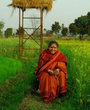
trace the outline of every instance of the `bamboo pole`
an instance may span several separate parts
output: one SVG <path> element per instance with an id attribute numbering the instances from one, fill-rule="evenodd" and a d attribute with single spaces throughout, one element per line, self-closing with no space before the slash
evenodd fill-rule
<path id="1" fill-rule="evenodd" d="M 44 51 L 43 50 L 43 12 L 42 7 L 40 11 L 41 13 L 41 32 L 40 39 L 41 43 L 40 48 L 40 52 Z"/>
<path id="2" fill-rule="evenodd" d="M 23 57 L 23 52 L 24 46 L 23 42 L 24 34 L 24 12 L 22 8 L 22 55 Z"/>
<path id="3" fill-rule="evenodd" d="M 19 58 L 21 61 L 21 33 L 20 29 L 21 23 L 21 12 L 19 7 Z"/>

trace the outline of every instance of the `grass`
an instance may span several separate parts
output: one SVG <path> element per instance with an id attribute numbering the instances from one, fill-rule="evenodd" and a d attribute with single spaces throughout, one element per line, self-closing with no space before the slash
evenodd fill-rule
<path id="1" fill-rule="evenodd" d="M 51 103 L 52 102 L 46 103 L 44 103 L 40 97 L 41 96 L 38 96 L 34 95 L 36 96 L 30 95 L 29 95 L 23 99 L 21 104 L 19 106 L 19 110 L 57 110 L 61 109 L 62 110 L 66 110 L 67 107 L 68 109 L 69 110 L 74 110 L 74 109 L 70 104 L 69 102 L 68 104 L 68 99 L 65 99 L 65 101 L 63 103 L 60 98 L 58 98 Z"/>
<path id="2" fill-rule="evenodd" d="M 90 52 L 89 54 L 90 49 L 90 45 L 88 41 L 81 41 L 83 42 L 75 41 L 69 41 L 71 42 L 65 41 L 61 41 L 63 42 L 58 41 L 58 42 L 61 46 L 61 49 L 63 46 L 62 52 L 63 50 L 63 53 L 67 56 L 68 64 L 68 73 L 69 77 L 68 84 L 70 91 L 71 89 L 72 95 L 71 94 L 73 101 L 70 102 L 73 104 L 75 105 L 73 106 L 79 105 L 75 108 L 79 107 L 78 109 L 84 110 L 85 108 L 85 110 L 88 109 L 90 101 L 90 97 L 89 92 L 90 88 L 89 83 L 90 82 L 89 77 L 90 77 L 89 70 L 90 61 L 89 63 L 90 56 Z"/>
<path id="3" fill-rule="evenodd" d="M 0 55 L 8 57 L 11 57 L 9 58 L 13 57 L 17 59 L 18 58 L 18 54 L 15 53 L 18 53 L 18 44 L 19 46 L 18 42 L 18 38 L 6 38 L 8 39 L 4 38 L 2 39 L 0 39 Z"/>
<path id="4" fill-rule="evenodd" d="M 22 63 L 20 61 L 9 58 L 5 58 L 7 57 L 0 56 L 0 85 L 2 85 L 5 81 L 5 80 L 10 78 L 14 76 L 16 73 L 22 69 Z"/>
<path id="5" fill-rule="evenodd" d="M 68 40 L 67 40 L 60 40 L 58 39 L 56 40 L 59 44 L 60 45 L 59 50 L 63 52 L 67 59 L 68 63 L 67 69 L 68 71 L 68 77 L 69 77 L 67 81 L 68 83 L 68 94 L 70 94 L 70 96 L 68 97 L 58 98 L 51 103 L 45 104 L 40 97 L 35 94 L 32 94 L 30 88 L 35 82 L 35 78 L 34 71 L 37 64 L 39 53 L 38 51 L 34 51 L 28 56 L 31 58 L 30 62 L 22 61 L 22 72 L 15 75 L 10 79 L 5 82 L 0 89 L 0 104 L 1 110 L 19 110 L 17 109 L 24 110 L 39 110 L 37 109 L 44 110 L 59 110 L 57 109 L 64 110 L 88 110 L 89 108 L 90 99 L 89 94 L 89 69 L 90 61 L 89 63 L 90 56 L 90 52 L 89 54 L 90 48 L 90 46 L 89 41 Z M 18 39 L 3 39 L 5 40 L 0 39 L 0 45 L 2 42 L 3 46 L 3 48 L 1 44 L 0 46 L 1 48 L 0 49 L 1 55 L 13 58 L 17 58 L 18 56 L 17 54 L 18 50 L 18 46 L 17 48 L 18 43 Z M 44 39 L 44 44 L 43 49 L 47 48 L 47 43 L 48 45 L 49 40 L 53 40 L 51 39 Z M 7 51 L 10 47 L 15 49 L 16 51 L 12 50 L 3 52 L 2 51 L 4 47 Z M 32 42 L 30 42 L 31 45 L 36 45 Z M 29 54 L 29 53 L 30 52 L 26 53 Z M 5 41 L 5 45 L 4 43 Z M 27 93 L 28 91 L 28 95 Z"/>
<path id="6" fill-rule="evenodd" d="M 0 110 L 17 110 L 18 106 L 22 99 L 23 97 L 24 99 L 24 92 L 27 87 L 27 82 L 26 78 L 27 80 L 27 75 L 23 73 L 18 73 L 17 75 L 12 78 L 11 78 L 4 83 L 0 89 Z"/>

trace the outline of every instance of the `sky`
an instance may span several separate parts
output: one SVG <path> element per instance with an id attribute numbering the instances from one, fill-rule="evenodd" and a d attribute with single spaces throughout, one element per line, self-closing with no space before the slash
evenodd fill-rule
<path id="1" fill-rule="evenodd" d="M 64 24 L 64 26 L 68 27 L 70 23 L 73 23 L 75 19 L 76 19 L 81 16 L 86 15 L 90 10 L 90 0 L 57 0 L 53 2 L 53 6 L 51 11 L 47 13 L 45 11 L 44 14 L 43 21 L 44 25 L 43 28 L 50 29 L 51 29 L 51 25 L 56 21 L 57 21 L 61 24 L 60 25 Z M 17 7 L 16 9 L 14 9 L 11 7 L 6 6 L 12 2 L 12 0 L 0 0 L 0 21 L 3 21 L 5 24 L 4 31 L 6 28 L 10 28 L 17 29 L 18 27 L 18 21 L 19 23 L 18 17 L 19 19 L 18 15 L 18 11 Z M 26 16 L 39 16 L 40 13 L 39 10 L 33 10 L 29 9 L 31 10 L 27 10 L 25 13 Z M 28 20 L 27 23 L 29 25 L 30 25 Z"/>

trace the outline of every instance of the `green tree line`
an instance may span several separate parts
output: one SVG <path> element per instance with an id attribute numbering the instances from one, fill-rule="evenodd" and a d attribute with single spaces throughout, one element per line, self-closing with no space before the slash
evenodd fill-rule
<path id="1" fill-rule="evenodd" d="M 73 24 L 72 22 L 69 26 L 70 33 L 74 35 L 78 34 L 82 35 L 87 34 L 90 36 L 90 12 L 88 12 L 87 15 L 79 17 L 73 21 L 75 22 Z"/>
<path id="2" fill-rule="evenodd" d="M 58 21 L 56 21 L 51 25 L 51 29 L 50 30 L 44 29 L 43 28 L 44 34 L 49 35 L 50 34 L 54 34 L 56 36 L 60 35 L 65 36 L 69 35 L 68 34 L 72 36 L 74 36 L 79 35 L 81 40 L 82 38 L 82 36 L 86 34 L 86 35 L 90 36 L 90 12 L 88 12 L 87 15 L 81 16 L 74 20 L 75 21 L 68 26 L 70 27 L 65 27 L 64 24 L 60 25 Z M 13 28 L 7 28 L 4 33 L 5 37 L 8 37 L 14 35 L 18 35 L 19 31 L 19 29 L 16 30 L 16 33 L 13 33 Z M 0 21 L 0 36 L 4 35 L 3 34 L 3 29 L 5 24 L 3 23 L 5 22 Z M 41 35 L 39 33 L 41 32 L 37 30 L 35 36 Z"/>

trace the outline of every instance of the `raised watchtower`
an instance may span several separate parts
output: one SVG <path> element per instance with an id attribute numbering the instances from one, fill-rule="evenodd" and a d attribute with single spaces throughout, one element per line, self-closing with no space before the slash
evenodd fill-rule
<path id="1" fill-rule="evenodd" d="M 37 29 L 40 29 L 40 45 L 39 43 L 40 47 L 40 51 L 42 51 L 43 39 L 43 11 L 46 10 L 47 12 L 51 10 L 52 6 L 52 4 L 53 0 L 12 0 L 12 3 L 8 6 L 11 6 L 19 9 L 19 59 L 22 59 L 23 57 L 24 45 L 27 40 L 29 40 L 29 38 L 32 38 L 38 45 L 38 42 L 32 37 L 34 33 L 35 33 Z M 29 34 L 27 30 L 31 30 L 34 28 L 28 27 L 24 27 L 24 24 L 26 19 L 31 19 L 38 20 L 36 19 L 40 20 L 40 26 L 34 29 L 33 33 L 31 34 Z M 24 16 L 24 13 L 26 9 L 39 9 L 40 11 L 40 17 L 28 17 Z M 29 36 L 27 37 L 24 36 Z M 33 48 L 28 48 L 31 49 Z"/>

